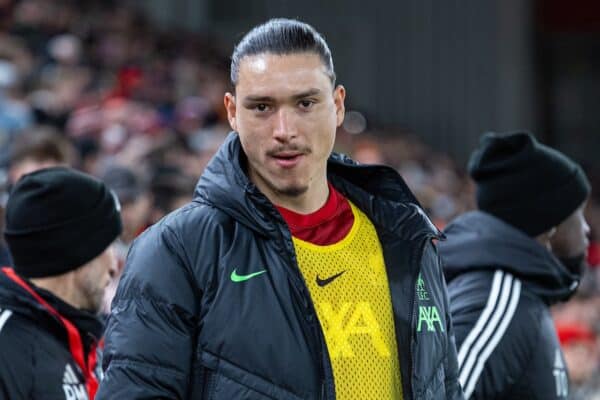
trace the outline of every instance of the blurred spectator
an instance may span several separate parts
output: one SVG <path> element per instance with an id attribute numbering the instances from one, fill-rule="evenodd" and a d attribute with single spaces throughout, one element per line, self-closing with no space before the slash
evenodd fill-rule
<path id="1" fill-rule="evenodd" d="M 598 339 L 590 327 L 584 321 L 565 324 L 557 323 L 556 328 L 569 372 L 571 386 L 569 400 L 596 400 L 600 399 L 600 372 L 598 368 L 599 352 Z"/>
<path id="2" fill-rule="evenodd" d="M 11 143 L 17 134 L 31 125 L 32 121 L 32 117 L 31 110 L 28 104 L 22 100 L 18 88 L 20 84 L 19 72 L 16 65 L 10 61 L 0 59 L 0 160 L 5 160 Z"/>
<path id="3" fill-rule="evenodd" d="M 595 363 L 598 356 L 597 347 L 597 340 L 595 335 L 585 322 L 568 324 L 557 324 L 556 327 L 560 342 L 564 349 L 570 349 L 565 354 L 565 358 L 568 365 L 574 367 L 573 369 L 569 368 L 571 380 L 574 384 L 578 385 L 590 378 L 596 369 Z"/>
<path id="4" fill-rule="evenodd" d="M 74 141 L 75 147 L 79 156 L 79 163 L 76 167 L 82 171 L 95 176 L 99 175 L 101 167 L 102 152 L 98 143 L 94 138 L 88 137 L 83 137 Z"/>
<path id="5" fill-rule="evenodd" d="M 50 128 L 38 127 L 22 134 L 16 139 L 11 151 L 8 174 L 11 183 L 15 183 L 25 174 L 44 168 L 61 165 L 68 166 L 75 166 L 77 157 L 76 152 L 72 144 L 66 139 Z"/>
<path id="6" fill-rule="evenodd" d="M 157 168 L 151 181 L 150 188 L 152 199 L 151 223 L 155 223 L 167 214 L 176 209 L 191 201 L 196 183 L 196 179 L 183 174 L 177 167 L 162 166 Z"/>
<path id="7" fill-rule="evenodd" d="M 67 166 L 74 165 L 76 156 L 74 149 L 69 141 L 51 129 L 41 127 L 37 127 L 25 132 L 20 133 L 12 145 L 9 158 L 8 170 L 3 173 L 3 179 L 0 207 L 0 233 L 4 232 L 4 208 L 9 196 L 8 194 L 10 186 L 17 182 L 24 175 L 45 168 L 62 165 Z M 0 266 L 12 265 L 9 252 L 4 239 L 4 235 L 0 235 Z"/>
<path id="8" fill-rule="evenodd" d="M 127 248 L 131 243 L 148 225 L 151 206 L 151 200 L 146 183 L 133 169 L 122 166 L 115 165 L 108 168 L 102 176 L 102 180 L 117 196 L 121 205 L 121 215 L 123 223 L 123 230 L 120 236 L 120 240 Z"/>
<path id="9" fill-rule="evenodd" d="M 338 140 L 343 148 L 337 148 L 342 152 L 349 151 L 352 157 L 362 163 L 387 163 L 397 168 L 422 205 L 438 228 L 442 229 L 448 221 L 458 215 L 474 208 L 474 188 L 468 176 L 458 168 L 455 162 L 447 157 L 434 152 L 413 136 L 396 134 L 392 132 L 364 133 L 357 135 L 351 135 L 342 130 L 338 134 Z"/>
<path id="10" fill-rule="evenodd" d="M 118 239 L 114 244 L 117 262 L 116 271 L 109 284 L 105 292 L 102 310 L 105 314 L 109 314 L 111 303 L 116 291 L 117 286 L 125 264 L 125 260 L 130 247 L 133 241 L 150 223 L 151 211 L 151 198 L 146 184 L 143 179 L 132 169 L 124 166 L 114 165 L 108 168 L 103 174 L 101 178 L 108 188 L 114 192 L 119 201 L 123 228 L 121 234 Z"/>
<path id="11" fill-rule="evenodd" d="M 375 141 L 365 139 L 356 143 L 353 149 L 353 156 L 356 161 L 362 164 L 386 164 L 382 151 Z"/>

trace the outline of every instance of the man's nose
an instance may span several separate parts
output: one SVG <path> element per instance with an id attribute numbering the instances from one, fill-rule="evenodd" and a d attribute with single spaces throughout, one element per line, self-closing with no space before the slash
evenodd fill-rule
<path id="1" fill-rule="evenodd" d="M 273 131 L 273 135 L 275 139 L 281 142 L 287 142 L 292 138 L 296 137 L 297 133 L 296 125 L 294 119 L 294 113 L 290 110 L 285 107 L 281 107 L 277 112 L 274 117 L 275 117 Z"/>
<path id="2" fill-rule="evenodd" d="M 110 255 L 109 256 L 110 259 L 108 272 L 111 279 L 115 278 L 117 276 L 118 268 L 118 262 L 117 258 L 115 254 L 115 250 L 111 247 L 109 251 Z"/>
<path id="3" fill-rule="evenodd" d="M 586 219 L 584 217 L 583 222 L 583 228 L 585 235 L 588 239 L 591 233 L 591 229 Z"/>

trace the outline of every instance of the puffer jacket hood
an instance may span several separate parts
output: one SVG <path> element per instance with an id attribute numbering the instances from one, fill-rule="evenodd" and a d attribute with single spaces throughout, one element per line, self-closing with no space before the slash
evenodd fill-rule
<path id="1" fill-rule="evenodd" d="M 30 317 L 34 319 L 45 318 L 49 316 L 47 311 L 30 295 L 22 288 L 10 279 L 3 273 L 0 272 L 0 302 L 5 308 L 9 308 L 14 312 Z"/>
<path id="2" fill-rule="evenodd" d="M 524 285 L 546 303 L 551 304 L 568 299 L 575 291 L 579 283 L 577 277 L 571 274 L 554 255 L 539 243 L 524 233 L 487 213 L 479 211 L 471 211 L 460 216 L 449 224 L 444 231 L 447 240 L 440 243 L 438 247 L 444 266 L 444 272 L 448 283 L 463 273 L 479 270 L 493 271 L 499 269 L 509 272 L 522 280 Z"/>

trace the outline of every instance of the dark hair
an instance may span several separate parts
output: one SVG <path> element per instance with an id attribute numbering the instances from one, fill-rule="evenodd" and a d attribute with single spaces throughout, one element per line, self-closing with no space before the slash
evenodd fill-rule
<path id="1" fill-rule="evenodd" d="M 52 129 L 43 127 L 36 127 L 29 131 L 24 132 L 16 138 L 13 144 L 9 162 L 11 166 L 21 162 L 27 159 L 31 159 L 38 162 L 47 161 L 53 161 L 57 163 L 72 165 L 76 162 L 76 152 L 74 147 L 69 140 Z"/>
<path id="2" fill-rule="evenodd" d="M 196 179 L 185 174 L 177 167 L 163 165 L 157 167 L 152 178 L 150 189 L 152 195 L 154 207 L 164 215 L 175 209 L 175 201 L 181 197 L 188 197 L 190 201 L 196 184 Z"/>
<path id="3" fill-rule="evenodd" d="M 336 78 L 330 49 L 322 36 L 312 26 L 296 20 L 279 18 L 272 19 L 261 25 L 255 27 L 243 37 L 234 49 L 231 60 L 231 70 L 230 74 L 231 82 L 234 87 L 237 85 L 240 62 L 244 57 L 264 53 L 269 53 L 280 55 L 308 52 L 312 52 L 318 55 L 326 68 L 330 79 L 334 86 Z"/>

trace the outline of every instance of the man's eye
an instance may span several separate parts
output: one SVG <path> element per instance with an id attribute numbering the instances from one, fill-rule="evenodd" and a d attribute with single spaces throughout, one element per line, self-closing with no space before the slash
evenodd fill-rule
<path id="1" fill-rule="evenodd" d="M 266 104 L 262 103 L 255 105 L 255 109 L 260 112 L 263 112 L 267 110 L 268 108 L 268 106 Z"/>
<path id="2" fill-rule="evenodd" d="M 300 107 L 306 109 L 311 108 L 314 103 L 313 101 L 309 100 L 301 100 L 299 103 Z"/>

